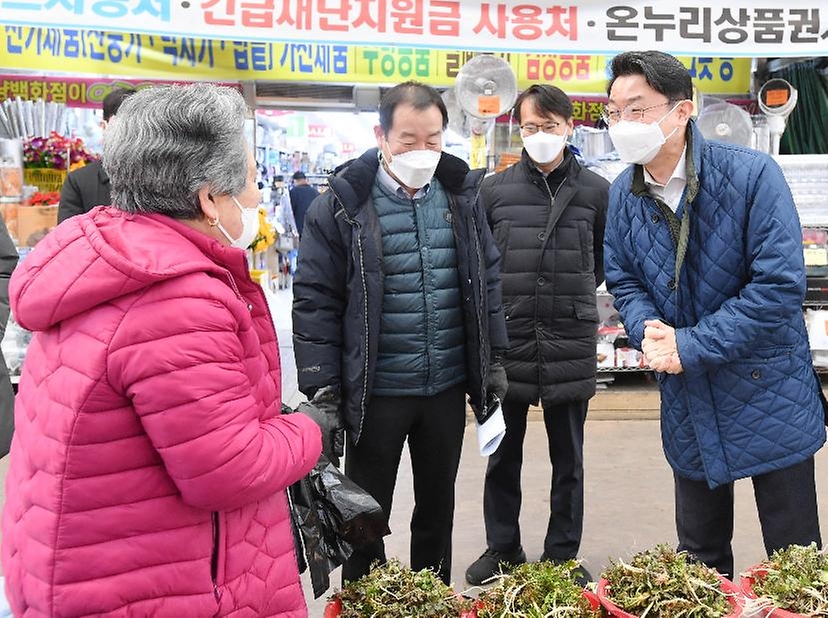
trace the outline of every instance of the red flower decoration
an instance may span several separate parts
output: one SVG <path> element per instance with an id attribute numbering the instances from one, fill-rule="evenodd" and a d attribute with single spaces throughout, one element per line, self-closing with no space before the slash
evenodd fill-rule
<path id="1" fill-rule="evenodd" d="M 57 204 L 60 198 L 60 193 L 56 191 L 50 192 L 35 192 L 29 199 L 29 204 L 32 206 L 43 206 Z"/>

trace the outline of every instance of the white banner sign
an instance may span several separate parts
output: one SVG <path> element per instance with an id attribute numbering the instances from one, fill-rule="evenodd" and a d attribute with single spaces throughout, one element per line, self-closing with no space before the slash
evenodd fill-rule
<path id="1" fill-rule="evenodd" d="M 497 2 L 474 0 L 0 0 L 0 24 L 61 27 L 246 41 L 308 42 L 345 43 L 352 45 L 464 49 L 469 51 L 609 54 L 632 49 L 658 49 L 681 55 L 704 56 L 799 56 L 828 55 L 828 4 L 811 0 L 737 0 L 734 6 L 713 0 L 674 3 L 629 1 L 623 4 L 584 0 L 562 5 L 540 0 L 504 0 Z"/>

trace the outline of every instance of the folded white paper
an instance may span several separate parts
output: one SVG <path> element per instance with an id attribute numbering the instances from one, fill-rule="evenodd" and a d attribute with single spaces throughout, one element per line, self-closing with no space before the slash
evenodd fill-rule
<path id="1" fill-rule="evenodd" d="M 498 405 L 490 417 L 482 424 L 476 422 L 477 436 L 481 456 L 488 457 L 496 451 L 502 440 L 506 432 L 506 428 L 501 405 Z"/>

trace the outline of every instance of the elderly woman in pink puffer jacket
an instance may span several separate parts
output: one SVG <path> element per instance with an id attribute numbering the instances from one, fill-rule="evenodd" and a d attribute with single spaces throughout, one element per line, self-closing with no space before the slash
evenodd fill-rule
<path id="1" fill-rule="evenodd" d="M 298 414 L 282 416 L 278 342 L 262 290 L 250 279 L 244 250 L 258 231 L 256 169 L 244 137 L 245 104 L 237 91 L 202 84 L 141 90 L 125 102 L 105 135 L 104 166 L 112 182 L 113 204 L 66 221 L 44 239 L 15 272 L 11 284 L 11 302 L 16 321 L 34 332 L 19 388 L 2 526 L 2 565 L 10 604 L 16 616 L 308 616 L 297 570 L 286 488 L 312 468 L 321 451 L 320 431 L 311 419 Z"/>

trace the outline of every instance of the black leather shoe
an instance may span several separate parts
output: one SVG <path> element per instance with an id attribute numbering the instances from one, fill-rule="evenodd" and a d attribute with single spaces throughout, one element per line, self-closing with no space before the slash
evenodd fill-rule
<path id="1" fill-rule="evenodd" d="M 481 557 L 468 567 L 465 575 L 468 583 L 476 586 L 484 584 L 491 580 L 497 575 L 510 572 L 516 566 L 526 562 L 526 557 L 522 548 L 518 547 L 515 551 L 499 552 L 494 550 L 488 549 L 481 555 Z"/>
<path id="2" fill-rule="evenodd" d="M 581 587 L 585 587 L 592 581 L 592 577 L 588 570 L 579 564 L 578 566 L 571 570 L 571 574 L 576 584 Z M 548 561 L 554 564 L 565 564 L 568 560 L 552 558 L 548 558 L 545 553 L 540 556 L 540 561 Z"/>

